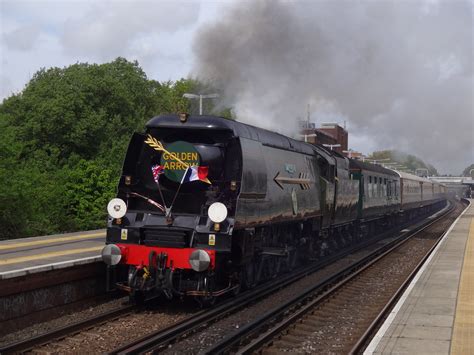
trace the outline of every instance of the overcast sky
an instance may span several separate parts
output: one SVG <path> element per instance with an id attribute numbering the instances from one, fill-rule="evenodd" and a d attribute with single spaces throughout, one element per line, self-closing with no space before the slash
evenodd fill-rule
<path id="1" fill-rule="evenodd" d="M 158 80 L 175 80 L 188 75 L 193 61 L 191 48 L 193 36 L 198 28 L 207 21 L 211 21 L 217 16 L 219 4 L 215 2 L 179 1 L 166 2 L 160 1 L 137 1 L 42 0 L 0 0 L 0 30 L 1 78 L 0 97 L 3 98 L 21 90 L 35 72 L 40 68 L 56 66 L 63 67 L 77 62 L 102 63 L 110 61 L 119 56 L 138 61 L 149 77 Z"/>
<path id="2" fill-rule="evenodd" d="M 250 123 L 278 128 L 278 113 L 288 125 L 286 115 L 304 116 L 307 101 L 312 103 L 313 116 L 320 120 L 347 120 L 352 148 L 368 153 L 376 149 L 396 148 L 412 153 L 433 164 L 442 172 L 458 173 L 474 160 L 473 68 L 473 7 L 470 1 L 404 0 L 390 2 L 386 0 L 365 2 L 347 0 L 279 3 L 268 1 L 225 2 L 191 1 L 87 1 L 0 0 L 0 99 L 20 91 L 39 68 L 62 67 L 78 62 L 103 63 L 121 56 L 138 62 L 150 78 L 158 80 L 176 80 L 189 75 L 232 81 L 233 85 L 224 88 L 231 102 L 242 115 L 261 115 L 256 106 L 266 110 L 265 101 L 277 110 L 267 123 L 259 118 Z M 288 96 L 288 91 L 299 96 L 280 109 L 275 103 Z M 311 62 L 291 57 L 292 52 L 307 58 L 310 54 Z M 264 94 L 255 101 L 252 89 Z M 275 54 L 269 60 L 268 53 Z"/>

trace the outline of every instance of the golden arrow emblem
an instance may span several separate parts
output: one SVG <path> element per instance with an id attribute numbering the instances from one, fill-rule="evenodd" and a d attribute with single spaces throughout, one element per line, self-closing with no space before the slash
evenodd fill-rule
<path id="1" fill-rule="evenodd" d="M 309 178 L 309 173 L 299 173 L 299 177 L 298 178 L 294 178 L 290 177 L 280 176 L 280 172 L 278 172 L 274 178 L 275 183 L 282 189 L 284 189 L 283 183 L 284 184 L 296 184 L 300 185 L 301 189 L 305 190 L 310 189 L 310 184 L 314 182 Z"/>

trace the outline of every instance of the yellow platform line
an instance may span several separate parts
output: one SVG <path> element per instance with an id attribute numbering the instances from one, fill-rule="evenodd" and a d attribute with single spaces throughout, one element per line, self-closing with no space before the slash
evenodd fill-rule
<path id="1" fill-rule="evenodd" d="M 451 354 L 474 354 L 474 217 L 471 220 L 468 239 L 465 252 L 463 265 L 459 289 L 451 347 Z"/>
<path id="2" fill-rule="evenodd" d="M 97 251 L 103 250 L 104 245 L 99 246 L 84 248 L 68 250 L 52 252 L 47 253 L 28 256 L 17 257 L 8 259 L 0 259 L 0 266 L 29 261 L 49 258 L 82 253 L 86 252 Z"/>
<path id="3" fill-rule="evenodd" d="M 91 234 L 81 235 L 65 237 L 55 237 L 55 238 L 39 240 L 26 242 L 22 242 L 11 244 L 6 244 L 0 245 L 0 250 L 19 248 L 46 244 L 50 244 L 60 242 L 83 240 L 96 238 L 101 236 L 105 236 L 105 232 L 101 232 L 99 233 L 95 233 Z"/>

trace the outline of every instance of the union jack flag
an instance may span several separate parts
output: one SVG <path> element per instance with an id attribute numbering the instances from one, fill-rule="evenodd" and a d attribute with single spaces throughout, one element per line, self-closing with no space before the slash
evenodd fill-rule
<path id="1" fill-rule="evenodd" d="M 158 184 L 159 176 L 164 173 L 164 167 L 160 165 L 156 164 L 158 165 L 153 165 L 151 168 L 153 176 L 154 181 Z"/>

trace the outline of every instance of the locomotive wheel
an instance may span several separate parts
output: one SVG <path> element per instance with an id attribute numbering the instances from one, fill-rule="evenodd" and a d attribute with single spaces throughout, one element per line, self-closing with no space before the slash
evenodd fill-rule
<path id="1" fill-rule="evenodd" d="M 200 283 L 199 288 L 199 289 L 207 291 L 208 293 L 212 293 L 214 291 L 215 287 L 215 282 L 213 277 L 204 277 L 198 282 Z M 216 300 L 216 297 L 211 295 L 207 295 L 205 296 L 199 296 L 195 297 L 196 300 L 202 308 L 206 308 L 211 306 L 215 304 Z"/>

